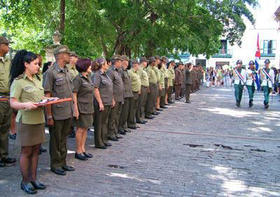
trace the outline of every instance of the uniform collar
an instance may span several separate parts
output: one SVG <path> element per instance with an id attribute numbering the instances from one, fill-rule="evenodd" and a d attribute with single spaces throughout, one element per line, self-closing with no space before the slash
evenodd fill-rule
<path id="1" fill-rule="evenodd" d="M 58 72 L 66 72 L 67 71 L 67 67 L 65 65 L 64 69 L 60 67 L 56 62 L 54 65 L 55 70 Z"/>
<path id="2" fill-rule="evenodd" d="M 80 77 L 88 80 L 88 76 L 86 77 L 81 74 L 83 73 L 79 73 L 79 75 Z"/>

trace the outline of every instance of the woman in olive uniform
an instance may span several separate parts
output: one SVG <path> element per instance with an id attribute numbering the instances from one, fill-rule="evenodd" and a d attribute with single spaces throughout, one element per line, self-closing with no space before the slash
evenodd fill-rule
<path id="1" fill-rule="evenodd" d="M 99 65 L 98 66 L 98 70 L 96 73 L 95 72 L 93 86 L 94 84 L 94 96 L 95 94 L 94 107 L 95 111 L 94 128 L 95 147 L 98 148 L 102 149 L 106 149 L 108 142 L 107 134 L 108 130 L 108 119 L 111 108 L 111 107 L 115 105 L 115 102 L 113 98 L 113 85 L 112 81 L 106 73 L 107 69 L 108 71 L 108 66 L 106 60 L 102 58 L 98 58 L 100 59 L 95 60 L 95 64 Z"/>
<path id="2" fill-rule="evenodd" d="M 172 100 L 172 95 L 174 83 L 175 75 L 175 69 L 174 71 L 175 61 L 173 60 L 171 61 L 170 61 L 167 68 L 168 70 L 168 88 L 169 86 L 167 93 L 168 94 L 167 97 L 167 102 L 170 104 L 175 103 Z"/>
<path id="3" fill-rule="evenodd" d="M 11 107 L 19 111 L 17 115 L 17 127 L 18 139 L 21 146 L 20 163 L 20 168 L 22 175 L 21 189 L 29 194 L 33 194 L 37 193 L 36 189 L 44 189 L 47 187 L 37 180 L 37 169 L 40 146 L 44 141 L 45 137 L 44 128 L 44 111 L 42 107 L 37 107 L 34 103 L 38 102 L 44 98 L 44 90 L 42 86 L 41 78 L 37 74 L 39 70 L 39 61 L 37 57 L 34 53 L 22 50 L 15 55 L 14 59 L 18 59 L 18 64 L 13 64 L 11 68 L 11 86 L 10 101 Z"/>
<path id="4" fill-rule="evenodd" d="M 87 132 L 88 128 L 92 126 L 93 122 L 93 115 L 94 111 L 93 102 L 93 94 L 94 90 L 92 82 L 90 77 L 91 69 L 91 63 L 92 63 L 90 59 L 79 59 L 76 64 L 76 68 L 79 73 L 73 80 L 73 84 L 74 88 L 73 87 L 74 109 L 74 116 L 76 119 L 76 124 L 77 128 L 76 135 L 76 149 L 75 158 L 82 160 L 86 160 L 93 157 L 92 154 L 86 152 L 85 147 L 87 136 Z"/>
<path id="5" fill-rule="evenodd" d="M 128 128 L 132 129 L 136 129 L 136 113 L 138 106 L 137 106 L 140 93 L 141 93 L 141 79 L 138 73 L 137 72 L 139 68 L 139 63 L 135 60 L 133 60 L 131 61 L 132 67 L 128 72 L 131 80 L 131 84 L 132 88 L 133 96 L 130 103 L 129 115 L 127 125 L 128 123 Z"/>

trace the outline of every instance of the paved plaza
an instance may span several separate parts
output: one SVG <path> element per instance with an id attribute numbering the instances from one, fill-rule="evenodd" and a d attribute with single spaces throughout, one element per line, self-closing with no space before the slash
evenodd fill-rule
<path id="1" fill-rule="evenodd" d="M 69 148 L 68 163 L 76 168 L 75 172 L 68 172 L 66 176 L 59 176 L 50 172 L 48 152 L 40 155 L 38 173 L 39 179 L 49 187 L 44 191 L 39 191 L 37 196 L 66 197 L 75 196 L 110 196 L 114 197 L 139 196 L 248 196 L 280 196 L 280 107 L 279 96 L 271 96 L 271 107 L 267 110 L 263 110 L 263 94 L 257 92 L 253 108 L 248 108 L 248 95 L 246 91 L 241 104 L 241 108 L 236 108 L 232 88 L 203 88 L 191 96 L 192 104 L 185 104 L 183 99 L 170 106 L 154 119 L 126 136 L 118 142 L 113 142 L 113 146 L 105 150 L 94 149 L 92 134 L 91 132 L 87 143 L 89 152 L 93 154 L 93 158 L 85 162 L 74 159 L 75 139 L 68 138 Z M 20 188 L 21 175 L 18 161 L 16 167 L 0 168 L 0 196 L 27 196 Z M 19 150 L 14 141 L 10 140 L 11 155 L 19 158 Z M 43 146 L 48 147 L 47 142 Z"/>

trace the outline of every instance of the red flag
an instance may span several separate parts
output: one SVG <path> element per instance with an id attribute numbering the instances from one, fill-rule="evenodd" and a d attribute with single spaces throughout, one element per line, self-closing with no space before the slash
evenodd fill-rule
<path id="1" fill-rule="evenodd" d="M 257 50 L 255 56 L 256 57 L 260 58 L 261 56 L 259 44 L 259 33 L 257 36 Z"/>

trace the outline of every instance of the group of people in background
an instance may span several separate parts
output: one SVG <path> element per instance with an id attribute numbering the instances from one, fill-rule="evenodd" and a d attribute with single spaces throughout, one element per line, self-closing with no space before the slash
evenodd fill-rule
<path id="1" fill-rule="evenodd" d="M 16 120 L 17 141 L 21 147 L 20 160 L 20 168 L 22 176 L 21 189 L 30 194 L 35 194 L 39 190 L 47 187 L 37 179 L 37 171 L 38 161 L 41 145 L 45 140 L 45 126 L 48 125 L 50 137 L 49 143 L 50 167 L 52 172 L 58 175 L 64 175 L 68 172 L 75 171 L 74 167 L 67 164 L 67 136 L 75 127 L 76 147 L 75 158 L 82 161 L 86 161 L 94 156 L 86 148 L 87 132 L 90 127 L 94 126 L 94 139 L 95 147 L 99 149 L 106 149 L 113 145 L 108 141 L 118 141 L 124 135 L 138 128 L 138 124 L 146 124 L 148 119 L 153 119 L 170 105 L 174 103 L 172 94 L 175 89 L 175 99 L 178 100 L 185 96 L 185 102 L 190 104 L 190 93 L 198 90 L 203 78 L 203 70 L 201 66 L 194 66 L 190 63 L 185 65 L 181 62 L 170 61 L 165 57 L 154 56 L 149 58 L 130 59 L 124 55 L 114 55 L 111 59 L 99 58 L 92 60 L 88 58 L 79 58 L 75 52 L 71 52 L 67 46 L 63 45 L 58 46 L 54 51 L 55 62 L 48 62 L 43 65 L 41 56 L 26 50 L 18 50 L 11 62 L 6 55 L 9 51 L 9 41 L 4 37 L 0 37 L 0 97 L 8 99 L 0 101 L 0 167 L 8 166 L 16 162 L 15 158 L 8 157 L 8 132 L 10 128 L 11 114 L 17 112 Z M 57 99 L 71 99 L 71 101 L 63 102 L 42 107 L 38 106 L 39 101 Z"/>

